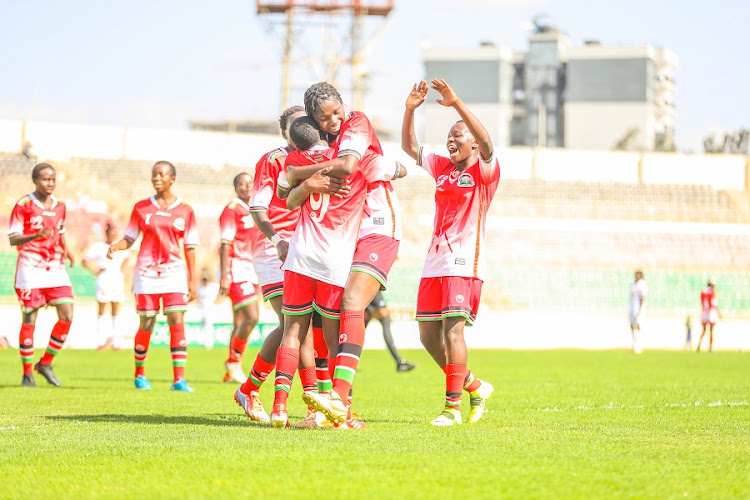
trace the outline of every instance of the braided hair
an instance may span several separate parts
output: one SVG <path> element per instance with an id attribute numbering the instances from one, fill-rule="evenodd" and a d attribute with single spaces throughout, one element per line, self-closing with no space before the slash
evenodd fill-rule
<path id="1" fill-rule="evenodd" d="M 316 108 L 319 108 L 321 103 L 326 100 L 337 101 L 343 105 L 344 104 L 340 94 L 334 86 L 327 82 L 319 82 L 310 86 L 304 93 L 304 104 L 307 115 L 314 119 L 314 112 Z"/>

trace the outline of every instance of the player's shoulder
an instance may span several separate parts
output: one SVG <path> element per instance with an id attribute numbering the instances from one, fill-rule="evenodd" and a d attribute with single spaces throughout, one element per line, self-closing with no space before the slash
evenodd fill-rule
<path id="1" fill-rule="evenodd" d="M 27 194 L 19 199 L 16 203 L 16 206 L 21 207 L 25 206 L 26 205 L 33 200 L 30 194 Z"/>
<path id="2" fill-rule="evenodd" d="M 135 209 L 141 209 L 149 207 L 154 206 L 151 196 L 147 198 L 143 199 L 135 203 L 134 208 Z"/>
<path id="3" fill-rule="evenodd" d="M 180 198 L 179 200 L 179 204 L 176 208 L 189 212 L 194 212 L 194 208 L 193 208 L 192 204 Z"/>
<path id="4" fill-rule="evenodd" d="M 279 147 L 267 153 L 266 157 L 266 161 L 270 163 L 275 163 L 280 161 L 284 162 L 288 154 L 285 148 Z"/>

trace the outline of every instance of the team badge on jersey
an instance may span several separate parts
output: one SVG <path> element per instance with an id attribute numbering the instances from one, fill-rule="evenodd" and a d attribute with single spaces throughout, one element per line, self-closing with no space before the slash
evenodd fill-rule
<path id="1" fill-rule="evenodd" d="M 456 295 L 455 299 L 458 304 L 463 303 L 464 300 L 464 296 L 460 294 Z"/>
<path id="2" fill-rule="evenodd" d="M 180 231 L 184 231 L 185 227 L 185 221 L 182 217 L 178 217 L 174 220 L 173 225 L 176 229 Z"/>
<path id="3" fill-rule="evenodd" d="M 473 177 L 468 173 L 464 173 L 458 178 L 458 182 L 457 183 L 458 187 L 471 187 L 475 186 L 475 183 Z"/>

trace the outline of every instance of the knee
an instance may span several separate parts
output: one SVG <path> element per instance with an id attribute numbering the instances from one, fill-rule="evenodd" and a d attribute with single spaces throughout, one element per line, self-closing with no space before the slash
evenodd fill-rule
<path id="1" fill-rule="evenodd" d="M 463 331 L 451 330 L 445 333 L 445 341 L 446 347 L 449 347 L 458 344 L 464 343 Z"/>

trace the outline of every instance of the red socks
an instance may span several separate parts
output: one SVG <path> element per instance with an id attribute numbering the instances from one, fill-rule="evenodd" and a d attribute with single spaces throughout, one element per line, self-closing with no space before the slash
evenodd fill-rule
<path id="1" fill-rule="evenodd" d="M 28 375 L 32 374 L 32 368 L 34 354 L 33 333 L 34 335 L 35 325 L 24 324 L 22 323 L 19 335 L 19 353 L 21 358 L 23 369 L 23 374 Z"/>
<path id="2" fill-rule="evenodd" d="M 135 377 L 141 376 L 145 376 L 145 363 L 150 341 L 150 337 L 152 332 L 145 330 L 139 328 L 135 336 L 134 343 L 135 374 Z"/>
<path id="3" fill-rule="evenodd" d="M 315 392 L 317 389 L 317 381 L 316 372 L 315 368 L 306 368 L 299 371 L 300 378 L 303 388 L 303 392 L 309 393 L 310 392 Z"/>
<path id="4" fill-rule="evenodd" d="M 332 378 L 329 372 L 329 362 L 328 358 L 329 352 L 324 336 L 322 328 L 314 325 L 312 328 L 316 378 L 319 393 L 325 393 L 330 392 L 332 385 Z"/>
<path id="5" fill-rule="evenodd" d="M 230 342 L 229 351 L 229 356 L 227 362 L 235 363 L 241 361 L 249 339 L 240 339 L 237 335 L 233 335 Z"/>
<path id="6" fill-rule="evenodd" d="M 262 384 L 265 382 L 268 376 L 274 369 L 275 363 L 270 363 L 266 361 L 258 354 L 256 358 L 247 380 L 241 387 L 240 390 L 243 394 L 248 395 L 252 392 L 257 392 Z"/>
<path id="7" fill-rule="evenodd" d="M 364 311 L 342 311 L 341 314 L 339 344 L 333 383 L 333 389 L 342 399 L 347 398 L 351 389 L 358 364 L 361 354 L 365 336 Z"/>
<path id="8" fill-rule="evenodd" d="M 170 335 L 170 344 L 174 378 L 175 383 L 179 380 L 184 378 L 186 361 L 187 359 L 187 343 L 185 339 L 184 327 L 183 323 L 169 325 Z"/>
<path id="9" fill-rule="evenodd" d="M 41 359 L 40 364 L 45 365 L 51 365 L 54 358 L 62 348 L 70 330 L 71 322 L 60 320 L 58 320 L 52 330 L 48 346 L 45 353 Z"/>
<path id="10" fill-rule="evenodd" d="M 467 368 L 465 365 L 448 364 L 445 368 L 446 378 L 446 409 L 453 409 L 458 410 L 460 407 L 462 392 L 462 388 Z"/>
<path id="11" fill-rule="evenodd" d="M 275 382 L 274 408 L 277 405 L 286 405 L 288 397 L 291 387 L 294 375 L 299 363 L 299 350 L 282 346 L 280 346 L 277 352 Z"/>

